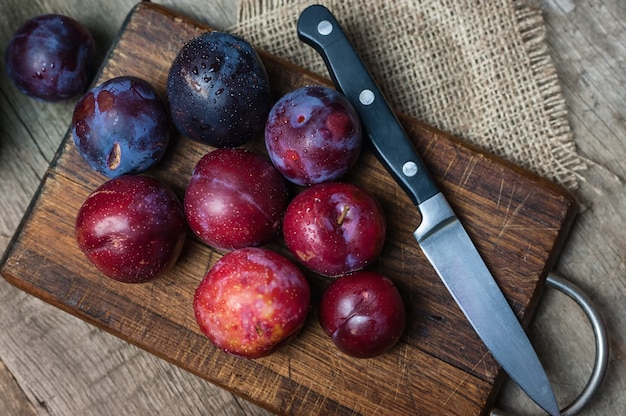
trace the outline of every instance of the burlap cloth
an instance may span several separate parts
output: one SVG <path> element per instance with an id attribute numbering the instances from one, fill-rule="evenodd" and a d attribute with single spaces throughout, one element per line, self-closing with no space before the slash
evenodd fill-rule
<path id="1" fill-rule="evenodd" d="M 576 151 L 556 71 L 547 50 L 544 23 L 540 10 L 523 1 L 505 0 L 434 0 L 414 1 L 328 0 L 322 3 L 335 15 L 395 110 L 406 114 L 498 155 L 571 189 L 578 186 L 579 172 L 587 167 Z M 257 47 L 327 77 L 328 73 L 320 56 L 310 47 L 298 40 L 296 29 L 297 18 L 304 7 L 317 2 L 301 0 L 240 0 L 237 24 L 229 30 L 240 35 Z"/>

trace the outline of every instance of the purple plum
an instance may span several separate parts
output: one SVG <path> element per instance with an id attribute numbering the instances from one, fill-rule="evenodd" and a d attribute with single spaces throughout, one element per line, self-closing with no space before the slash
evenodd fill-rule
<path id="1" fill-rule="evenodd" d="M 97 69 L 97 51 L 94 39 L 86 27 L 72 18 L 56 14 L 47 14 L 32 18 L 23 24 L 12 37 L 5 52 L 6 71 L 9 77 L 21 92 L 31 97 L 50 102 L 60 101 L 74 97 L 85 91 Z"/>
<path id="2" fill-rule="evenodd" d="M 160 160 L 167 149 L 170 135 L 170 124 L 166 106 L 150 83 L 137 77 L 121 76 L 109 80 L 95 87 L 85 94 L 76 104 L 73 115 L 71 128 L 74 142 L 81 155 L 93 169 L 110 178 L 118 177 L 124 174 L 133 174 L 143 172 Z"/>
<path id="3" fill-rule="evenodd" d="M 288 248 L 297 260 L 306 267 L 320 274 L 334 277 L 359 270 L 371 264 L 380 254 L 384 246 L 386 235 L 386 217 L 377 199 L 364 189 L 353 184 L 338 182 L 331 182 L 312 185 L 294 197 L 289 204 L 284 215 L 282 228 L 284 239 Z"/>
<path id="4" fill-rule="evenodd" d="M 307 279 L 295 264 L 282 255 L 265 248 L 246 247 L 227 253 L 211 267 L 196 290 L 193 305 L 196 319 L 200 329 L 214 345 L 229 354 L 248 359 L 255 359 L 267 356 L 273 353 L 296 337 L 305 324 L 310 309 L 311 293 Z"/>
<path id="5" fill-rule="evenodd" d="M 223 250 L 232 250 L 249 246 L 261 246 L 280 234 L 282 217 L 289 201 L 289 195 L 285 180 L 266 157 L 248 150 L 226 148 L 213 150 L 200 159 L 195 168 L 185 193 L 184 206 L 186 217 L 191 230 L 203 241 L 213 247 Z"/>
<path id="6" fill-rule="evenodd" d="M 140 175 L 126 175 L 118 178 L 108 180 L 94 191 L 84 202 L 78 212 L 75 223 L 75 233 L 78 246 L 91 262 L 105 275 L 115 280 L 127 283 L 138 283 L 150 281 L 161 275 L 176 262 L 182 250 L 187 234 L 187 228 L 182 205 L 175 193 L 152 178 Z"/>
<path id="7" fill-rule="evenodd" d="M 290 181 L 299 185 L 310 185 L 339 179 L 355 164 L 359 156 L 362 142 L 362 132 L 359 118 L 349 101 L 336 90 L 319 86 L 308 86 L 287 93 L 276 102 L 270 112 L 265 129 L 265 142 L 270 158 L 279 171 Z"/>
<path id="8" fill-rule="evenodd" d="M 182 48 L 173 62 L 168 76 L 166 89 L 173 123 L 181 134 L 189 139 L 217 147 L 235 147 L 243 144 L 262 131 L 271 105 L 271 94 L 268 76 L 262 62 L 253 47 L 243 39 L 227 33 L 219 32 L 206 32 L 193 39 Z"/>
<path id="9" fill-rule="evenodd" d="M 370 358 L 383 354 L 396 344 L 404 331 L 406 324 L 406 310 L 399 291 L 390 279 L 381 274 L 371 271 L 361 271 L 340 278 L 332 282 L 325 291 L 320 302 L 319 311 L 319 321 L 323 330 L 331 339 L 338 349 L 348 355 L 358 358 Z"/>

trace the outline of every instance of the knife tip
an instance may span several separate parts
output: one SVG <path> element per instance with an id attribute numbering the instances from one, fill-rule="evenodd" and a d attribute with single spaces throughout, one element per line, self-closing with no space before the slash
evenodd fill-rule
<path id="1" fill-rule="evenodd" d="M 547 398 L 541 403 L 540 407 L 542 407 L 544 411 L 545 411 L 551 416 L 561 416 L 561 412 L 558 404 L 554 395 L 552 393 L 551 397 Z"/>

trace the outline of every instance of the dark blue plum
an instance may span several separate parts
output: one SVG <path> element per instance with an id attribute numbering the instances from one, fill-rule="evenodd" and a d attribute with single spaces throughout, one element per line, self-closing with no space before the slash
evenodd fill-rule
<path id="1" fill-rule="evenodd" d="M 196 141 L 217 147 L 235 147 L 243 144 L 262 131 L 271 105 L 271 94 L 269 80 L 265 69 L 257 53 L 248 42 L 231 34 L 220 32 L 208 32 L 198 36 L 183 46 L 172 64 L 168 77 L 166 89 L 173 123 L 182 135 Z"/>
<path id="2" fill-rule="evenodd" d="M 97 69 L 97 55 L 96 44 L 91 34 L 85 26 L 70 17 L 54 14 L 46 14 L 34 18 L 24 23 L 11 38 L 6 50 L 5 57 L 7 74 L 20 91 L 29 96 L 45 101 L 54 102 L 72 98 L 85 91 Z"/>
<path id="3" fill-rule="evenodd" d="M 129 76 L 121 76 L 107 81 L 88 91 L 76 104 L 73 115 L 71 128 L 74 142 L 78 150 L 87 163 L 95 170 L 110 178 L 143 172 L 160 160 L 166 151 L 170 135 L 170 123 L 166 106 L 150 83 L 140 78 Z"/>
<path id="4" fill-rule="evenodd" d="M 287 93 L 276 102 L 270 111 L 265 129 L 265 143 L 270 157 L 275 166 L 288 180 L 299 185 L 309 185 L 337 180 L 346 174 L 358 159 L 362 144 L 362 133 L 360 121 L 355 110 L 346 97 L 334 89 L 318 86 L 306 86 Z"/>

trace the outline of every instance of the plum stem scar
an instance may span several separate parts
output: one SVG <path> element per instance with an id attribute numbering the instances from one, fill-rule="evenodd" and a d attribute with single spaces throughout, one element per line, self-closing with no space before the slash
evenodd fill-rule
<path id="1" fill-rule="evenodd" d="M 346 217 L 350 209 L 351 208 L 347 205 L 342 206 L 342 210 L 341 214 L 338 219 L 337 222 L 338 225 L 342 225 L 342 224 Z"/>

